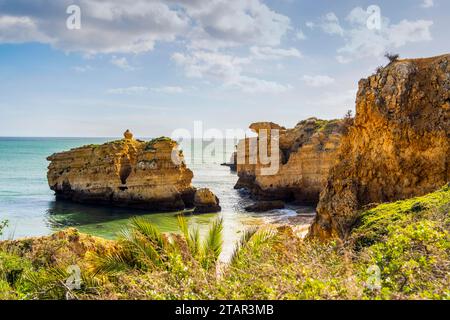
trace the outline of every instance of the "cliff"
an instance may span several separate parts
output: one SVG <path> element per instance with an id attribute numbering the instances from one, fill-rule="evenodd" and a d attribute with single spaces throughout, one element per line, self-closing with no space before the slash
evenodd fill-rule
<path id="1" fill-rule="evenodd" d="M 129 207 L 157 211 L 171 211 L 178 210 L 193 206 L 195 188 L 190 184 L 194 174 L 185 165 L 182 152 L 177 150 L 177 143 L 169 138 L 158 138 L 148 142 L 133 139 L 132 134 L 127 130 L 124 139 L 106 143 L 101 145 L 89 145 L 63 152 L 54 154 L 46 159 L 51 162 L 48 168 L 47 178 L 50 188 L 55 191 L 57 198 L 68 199 L 76 202 L 102 204 Z"/>
<path id="2" fill-rule="evenodd" d="M 274 123 L 254 123 L 249 127 L 258 134 L 258 138 L 248 138 L 239 142 L 238 150 L 245 150 L 245 157 L 241 158 L 246 161 L 237 161 L 237 171 L 239 178 L 235 188 L 247 188 L 254 198 L 261 200 L 273 200 L 296 201 L 304 203 L 318 203 L 319 195 L 325 183 L 328 172 L 336 157 L 336 151 L 339 146 L 342 133 L 345 128 L 344 120 L 327 121 L 312 118 L 299 122 L 293 129 L 286 129 Z M 275 174 L 265 175 L 260 171 L 269 165 L 262 165 L 259 157 L 255 164 L 251 164 L 249 153 L 251 141 L 258 143 L 259 135 L 262 129 L 266 130 L 268 137 L 270 130 L 279 130 L 279 169 Z"/>
<path id="3" fill-rule="evenodd" d="M 433 58 L 395 61 L 368 78 L 360 81 L 356 104 L 356 115 L 354 124 L 342 141 L 336 164 L 331 170 L 317 209 L 318 214 L 310 231 L 311 235 L 326 238 L 334 236 L 345 238 L 358 218 L 358 213 L 365 205 L 400 200 L 423 195 L 442 187 L 450 180 L 449 164 L 450 160 L 450 124 L 449 120 L 450 104 L 450 54 Z"/>

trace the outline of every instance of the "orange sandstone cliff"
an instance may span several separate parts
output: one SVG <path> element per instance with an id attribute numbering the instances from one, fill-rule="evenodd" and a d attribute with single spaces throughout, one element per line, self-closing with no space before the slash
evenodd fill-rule
<path id="1" fill-rule="evenodd" d="M 237 171 L 239 179 L 235 187 L 237 189 L 244 188 L 250 191 L 253 197 L 259 200 L 276 200 L 293 201 L 316 204 L 319 199 L 319 195 L 325 184 L 328 172 L 336 157 L 336 152 L 339 147 L 342 133 L 345 128 L 344 120 L 325 121 L 313 118 L 299 122 L 293 129 L 286 129 L 274 123 L 262 122 L 252 124 L 249 128 L 258 134 L 258 138 L 248 138 L 239 142 L 238 150 L 245 150 L 245 161 L 237 162 Z M 252 164 L 249 158 L 250 141 L 256 139 L 257 146 L 260 133 L 263 128 L 269 137 L 271 130 L 279 130 L 279 170 L 274 174 L 266 175 L 261 173 L 261 169 L 269 165 L 263 165 L 258 157 L 256 163 Z M 268 150 L 272 150 L 269 145 Z"/>
<path id="2" fill-rule="evenodd" d="M 440 188 L 450 180 L 450 54 L 426 59 L 406 60 L 395 61 L 368 78 L 360 81 L 356 104 L 356 115 L 354 124 L 343 138 L 336 165 L 331 169 L 317 209 L 318 214 L 311 230 L 310 235 L 325 238 L 336 236 L 345 238 L 358 218 L 358 212 L 364 205 L 398 200 L 426 194 Z"/>
<path id="3" fill-rule="evenodd" d="M 177 150 L 177 143 L 169 138 L 158 138 L 148 142 L 133 139 L 132 135 L 128 130 L 124 134 L 124 139 L 106 143 L 101 145 L 89 145 L 63 152 L 54 154 L 47 159 L 52 162 L 49 164 L 47 177 L 50 188 L 55 191 L 57 198 L 70 200 L 78 202 L 129 207 L 157 211 L 169 211 L 178 210 L 193 206 L 195 190 L 191 184 L 193 172 L 185 166 L 182 152 Z"/>

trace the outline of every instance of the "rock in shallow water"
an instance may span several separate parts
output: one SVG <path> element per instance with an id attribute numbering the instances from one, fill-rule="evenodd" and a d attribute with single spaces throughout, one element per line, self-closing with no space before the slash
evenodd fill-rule
<path id="1" fill-rule="evenodd" d="M 110 142 L 100 145 L 89 145 L 54 154 L 47 159 L 52 162 L 49 164 L 47 177 L 50 188 L 55 191 L 57 198 L 68 199 L 76 202 L 127 207 L 156 211 L 172 211 L 181 210 L 193 206 L 195 188 L 190 184 L 194 174 L 186 167 L 182 152 L 177 149 L 177 143 L 169 138 L 163 137 L 146 142 L 133 139 L 132 133 L 128 131 L 124 133 L 125 139 Z"/>
<path id="2" fill-rule="evenodd" d="M 252 197 L 258 200 L 273 200 L 294 201 L 305 204 L 317 204 L 319 195 L 325 184 L 329 169 L 335 160 L 342 133 L 346 128 L 346 122 L 342 120 L 335 120 L 327 121 L 313 118 L 299 122 L 293 129 L 286 129 L 276 124 L 264 122 L 251 124 L 250 128 L 259 136 L 255 138 L 247 138 L 239 142 L 238 149 L 240 154 L 237 158 L 237 171 L 239 178 L 234 189 L 246 188 L 251 193 Z M 264 174 L 263 170 L 271 165 L 262 164 L 260 159 L 266 155 L 258 155 L 256 163 L 250 155 L 251 146 L 259 146 L 261 132 L 269 137 L 274 130 L 278 130 L 279 138 L 278 158 L 280 159 L 278 169 L 274 174 Z M 268 146 L 271 144 L 269 139 Z"/>
<path id="3" fill-rule="evenodd" d="M 284 209 L 286 204 L 282 201 L 260 201 L 246 207 L 245 206 L 245 210 L 249 212 L 264 212 L 277 209 Z"/>
<path id="4" fill-rule="evenodd" d="M 201 188 L 196 191 L 194 197 L 194 207 L 195 205 L 194 213 L 215 213 L 221 211 L 221 208 L 219 204 L 219 200 L 217 196 L 215 196 L 213 192 L 206 188 Z"/>

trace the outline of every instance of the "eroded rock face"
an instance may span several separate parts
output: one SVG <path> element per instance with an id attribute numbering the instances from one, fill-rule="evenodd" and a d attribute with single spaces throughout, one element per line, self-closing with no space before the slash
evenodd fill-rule
<path id="1" fill-rule="evenodd" d="M 235 187 L 236 189 L 245 188 L 249 190 L 253 197 L 259 200 L 275 200 L 294 201 L 317 204 L 320 192 L 324 186 L 328 172 L 336 157 L 336 151 L 340 144 L 344 121 L 340 120 L 326 121 L 313 118 L 299 122 L 294 129 L 286 129 L 274 123 L 254 123 L 249 127 L 259 134 L 262 129 L 266 130 L 267 136 L 271 135 L 271 130 L 279 129 L 279 153 L 280 161 L 278 173 L 271 175 L 262 175 L 262 168 L 267 167 L 258 160 L 256 164 L 250 164 L 249 151 L 251 141 L 259 138 L 250 138 L 240 141 L 239 150 L 245 147 L 245 162 L 238 160 L 237 169 L 239 179 Z M 259 143 L 254 141 L 255 145 Z"/>
<path id="2" fill-rule="evenodd" d="M 221 208 L 219 204 L 219 200 L 213 192 L 206 188 L 201 188 L 196 191 L 194 197 L 194 207 L 195 205 L 194 213 L 215 213 L 221 211 Z"/>
<path id="3" fill-rule="evenodd" d="M 265 212 L 276 209 L 283 209 L 285 208 L 285 204 L 284 202 L 279 200 L 274 200 L 276 201 L 259 201 L 253 204 L 246 207 L 245 208 L 246 211 L 251 212 Z"/>
<path id="4" fill-rule="evenodd" d="M 399 200 L 426 194 L 440 188 L 450 180 L 449 164 L 450 160 L 450 54 L 427 59 L 405 60 L 394 62 L 369 78 L 360 81 L 356 104 L 357 111 L 354 125 L 343 139 L 337 163 L 331 170 L 317 209 L 318 215 L 311 229 L 311 235 L 327 238 L 334 236 L 345 238 L 358 217 L 357 211 L 364 205 Z"/>
<path id="5" fill-rule="evenodd" d="M 47 177 L 50 188 L 55 191 L 57 198 L 68 199 L 76 202 L 102 204 L 136 208 L 154 211 L 169 211 L 178 210 L 193 206 L 193 199 L 195 191 L 191 184 L 193 173 L 185 165 L 182 153 L 177 150 L 177 143 L 169 138 L 160 138 L 147 142 L 134 140 L 131 132 L 127 131 L 124 139 L 99 145 L 89 145 L 63 152 L 54 154 L 47 158 L 50 162 Z"/>

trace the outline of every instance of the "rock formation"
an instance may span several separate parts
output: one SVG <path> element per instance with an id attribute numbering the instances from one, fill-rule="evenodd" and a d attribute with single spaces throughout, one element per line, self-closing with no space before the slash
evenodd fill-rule
<path id="1" fill-rule="evenodd" d="M 295 200 L 299 202 L 316 204 L 319 199 L 319 195 L 325 183 L 328 172 L 336 157 L 336 151 L 340 144 L 341 135 L 344 128 L 344 120 L 326 121 L 313 118 L 299 122 L 293 129 L 286 129 L 274 123 L 254 123 L 249 127 L 258 134 L 258 138 L 250 138 L 241 141 L 238 150 L 245 150 L 245 162 L 238 160 L 237 169 L 239 179 L 235 187 L 236 189 L 245 188 L 249 190 L 253 197 L 259 200 L 281 200 L 288 201 Z M 250 163 L 249 150 L 252 139 L 254 144 L 257 145 L 260 133 L 264 129 L 270 138 L 270 130 L 279 130 L 279 155 L 280 159 L 279 170 L 274 175 L 265 175 L 261 173 L 261 169 L 268 166 L 262 165 L 259 160 L 254 164 Z"/>
<path id="2" fill-rule="evenodd" d="M 78 202 L 122 206 L 157 211 L 171 211 L 178 210 L 193 206 L 195 188 L 190 184 L 194 173 L 185 166 L 182 152 L 177 150 L 177 143 L 169 138 L 161 137 L 148 142 L 133 139 L 132 133 L 127 130 L 124 134 L 125 139 L 110 142 L 100 145 L 89 145 L 73 149 L 69 151 L 54 154 L 46 159 L 51 162 L 48 168 L 47 178 L 50 188 L 55 191 L 57 198 L 67 199 Z"/>
<path id="3" fill-rule="evenodd" d="M 249 212 L 265 212 L 276 209 L 284 209 L 286 204 L 282 201 L 278 200 L 273 200 L 275 201 L 259 201 L 251 205 L 245 207 L 245 210 Z"/>
<path id="4" fill-rule="evenodd" d="M 433 58 L 396 61 L 366 79 L 360 81 L 357 97 L 355 122 L 347 134 L 342 140 L 337 163 L 331 170 L 317 209 L 318 213 L 315 223 L 311 226 L 311 235 L 326 238 L 333 236 L 346 237 L 353 224 L 357 221 L 359 209 L 368 204 L 400 200 L 429 193 L 445 185 L 450 179 L 449 163 L 450 159 L 450 54 Z"/>
<path id="5" fill-rule="evenodd" d="M 219 204 L 219 200 L 209 189 L 205 188 L 201 188 L 196 191 L 194 197 L 194 204 L 195 208 L 194 213 L 215 213 L 221 211 L 221 208 Z"/>

